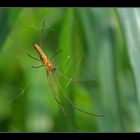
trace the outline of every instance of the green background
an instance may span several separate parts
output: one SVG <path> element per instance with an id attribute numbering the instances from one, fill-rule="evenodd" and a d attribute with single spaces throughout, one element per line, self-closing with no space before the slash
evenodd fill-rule
<path id="1" fill-rule="evenodd" d="M 19 132 L 106 132 L 131 132 L 140 130 L 140 78 L 139 74 L 140 70 L 140 12 L 140 8 L 10 8 L 1 8 L 0 11 L 0 131 Z M 53 57 L 52 62 L 56 67 L 60 71 L 68 77 L 71 77 L 79 82 L 72 82 L 67 86 L 68 81 L 57 72 L 56 75 L 64 90 L 78 107 L 84 110 L 92 113 L 104 115 L 104 118 L 98 118 L 87 115 L 78 111 L 74 110 L 62 93 L 55 81 L 52 82 L 56 91 L 61 99 L 68 114 L 68 118 L 65 117 L 60 107 L 54 99 L 48 85 L 47 80 L 46 72 L 44 67 L 36 69 L 31 67 L 42 64 L 27 56 L 26 52 L 37 58 L 40 58 L 32 46 L 36 43 L 39 44 L 49 59 L 58 51 L 63 49 L 57 56 Z M 95 82 L 91 82 L 79 83 L 82 81 L 87 81 L 90 80 L 95 80 Z M 45 23 L 43 28 L 43 22 L 45 18 Z M 55 77 L 52 74 L 52 79 Z"/>

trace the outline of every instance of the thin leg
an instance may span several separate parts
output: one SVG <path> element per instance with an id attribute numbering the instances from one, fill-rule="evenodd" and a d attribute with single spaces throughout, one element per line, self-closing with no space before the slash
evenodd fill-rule
<path id="1" fill-rule="evenodd" d="M 14 43 L 15 43 L 15 44 L 17 48 L 19 45 L 20 50 L 21 48 L 23 52 L 24 50 L 25 54 L 27 52 L 26 49 L 20 46 L 12 34 L 11 31 L 9 34 Z"/>
<path id="2" fill-rule="evenodd" d="M 73 82 L 73 76 L 70 78 L 66 77 L 63 73 L 57 70 L 58 73 L 67 80 L 68 80 L 67 84 L 66 85 L 67 88 L 68 86 L 69 85 L 72 80 Z"/>
<path id="3" fill-rule="evenodd" d="M 55 80 L 56 82 L 63 94 L 67 99 L 74 109 L 78 110 L 78 111 L 82 112 L 91 116 L 98 117 L 105 117 L 102 115 L 98 115 L 87 112 L 77 107 L 68 96 L 65 92 L 61 85 L 57 79 L 55 75 Z"/>
<path id="4" fill-rule="evenodd" d="M 41 62 L 40 59 L 34 57 L 26 52 L 27 55 L 32 58 L 36 60 Z"/>
<path id="5" fill-rule="evenodd" d="M 69 80 L 69 78 L 67 77 L 61 72 L 57 69 L 56 70 L 61 76 L 67 80 Z"/>
<path id="6" fill-rule="evenodd" d="M 59 105 L 60 105 L 63 112 L 66 117 L 68 115 L 65 110 L 62 103 L 61 102 L 54 89 L 51 83 L 52 83 L 51 79 L 47 73 L 47 76 L 48 84 L 52 93 L 54 97 L 54 98 Z"/>
<path id="7" fill-rule="evenodd" d="M 54 57 L 55 59 L 55 56 L 59 54 L 62 50 L 63 49 L 58 50 L 50 59 L 51 61 Z"/>
<path id="8" fill-rule="evenodd" d="M 67 119 L 72 123 L 70 124 L 74 125 L 74 127 L 76 127 L 79 131 L 80 129 L 77 123 L 75 121 L 75 123 L 69 118 L 71 117 L 67 118 L 69 117 L 65 118 Z M 50 76 L 50 78 L 51 78 L 51 77 Z M 57 84 L 57 83 L 56 82 L 56 84 Z M 73 124 L 73 123 L 74 123 L 75 124 Z"/>
<path id="9" fill-rule="evenodd" d="M 63 73 L 58 70 L 56 70 L 61 76 L 67 80 L 68 80 L 67 86 L 68 86 L 70 82 L 77 83 L 82 83 L 80 84 L 84 83 L 82 84 L 89 83 L 96 83 L 96 81 L 95 80 L 81 81 L 77 80 L 73 80 L 73 76 L 70 78 L 66 77 Z"/>
<path id="10" fill-rule="evenodd" d="M 66 73 L 71 64 L 71 61 L 64 72 L 65 73 Z"/>
<path id="11" fill-rule="evenodd" d="M 39 68 L 45 65 L 41 65 L 39 66 L 31 66 L 34 68 Z"/>
<path id="12" fill-rule="evenodd" d="M 40 35 L 39 45 L 42 46 L 41 43 L 42 43 L 42 39 L 44 31 L 44 27 L 46 22 L 46 18 L 43 19 L 42 27 Z"/>
<path id="13" fill-rule="evenodd" d="M 10 36 L 13 41 L 17 47 L 17 44 L 19 47 L 21 49 L 30 57 L 38 61 L 39 61 L 41 60 L 34 57 L 27 53 L 26 49 L 22 47 L 19 45 L 18 45 L 18 42 L 17 43 L 13 36 L 11 32 L 10 35 Z"/>
<path id="14" fill-rule="evenodd" d="M 56 66 L 57 69 L 59 67 L 66 63 L 69 59 L 71 57 L 68 56 L 66 60 L 62 63 L 61 64 Z"/>

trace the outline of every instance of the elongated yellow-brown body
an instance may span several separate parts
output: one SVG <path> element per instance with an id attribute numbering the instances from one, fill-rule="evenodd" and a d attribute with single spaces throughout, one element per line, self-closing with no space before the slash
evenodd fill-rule
<path id="1" fill-rule="evenodd" d="M 56 71 L 54 70 L 56 69 L 46 56 L 42 50 L 39 46 L 40 45 L 35 44 L 33 47 L 36 49 L 40 57 L 40 59 L 46 68 L 46 71 L 49 73 Z"/>

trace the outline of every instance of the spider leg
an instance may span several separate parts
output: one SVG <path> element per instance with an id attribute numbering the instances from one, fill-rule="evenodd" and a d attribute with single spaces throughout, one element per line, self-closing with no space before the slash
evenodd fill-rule
<path id="1" fill-rule="evenodd" d="M 60 105 L 62 110 L 66 117 L 68 115 L 65 110 L 64 107 L 59 98 L 57 95 L 56 91 L 54 89 L 52 83 L 51 85 L 52 82 L 51 77 L 50 79 L 48 72 L 47 74 L 48 84 L 52 93 L 54 98 L 59 105 Z"/>
<path id="2" fill-rule="evenodd" d="M 57 79 L 55 75 L 55 80 L 56 82 L 63 94 L 67 99 L 74 109 L 75 109 L 88 115 L 96 117 L 105 117 L 102 115 L 98 115 L 87 112 L 81 109 L 76 106 L 65 92 L 61 85 Z"/>
<path id="3" fill-rule="evenodd" d="M 31 66 L 34 68 L 39 68 L 45 65 L 41 65 L 39 66 Z"/>

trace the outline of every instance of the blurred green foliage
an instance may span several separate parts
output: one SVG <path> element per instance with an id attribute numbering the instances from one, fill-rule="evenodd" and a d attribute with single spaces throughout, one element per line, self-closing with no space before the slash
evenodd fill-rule
<path id="1" fill-rule="evenodd" d="M 123 131 L 127 132 L 140 130 L 140 121 L 139 117 L 140 111 L 140 78 L 139 74 L 140 68 L 139 56 L 140 52 L 140 43 L 139 39 L 140 33 L 140 10 L 137 8 L 87 8 L 7 8 L 1 8 L 0 11 L 0 131 L 19 132 L 70 132 L 117 132 Z M 68 118 L 65 117 L 60 107 L 54 99 L 48 85 L 46 73 L 44 67 L 36 69 L 31 67 L 40 65 L 41 63 L 34 60 L 27 56 L 25 50 L 34 57 L 40 58 L 32 46 L 36 43 L 39 44 L 49 59 L 59 50 L 63 51 L 53 58 L 52 62 L 56 67 L 60 71 L 68 77 L 80 81 L 96 80 L 94 83 L 86 83 L 72 82 L 67 86 L 68 81 L 58 73 L 55 74 L 66 92 L 76 105 L 84 110 L 93 113 L 106 116 L 102 118 L 96 118 L 74 110 L 62 93 L 57 85 L 53 80 L 54 87 L 63 103 L 68 114 Z M 43 20 L 45 23 L 43 27 Z"/>

